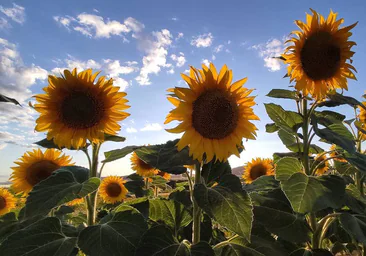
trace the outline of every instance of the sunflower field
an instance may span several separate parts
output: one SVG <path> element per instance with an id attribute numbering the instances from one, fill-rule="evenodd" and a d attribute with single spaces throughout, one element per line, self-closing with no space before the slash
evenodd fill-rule
<path id="1" fill-rule="evenodd" d="M 331 11 L 327 18 L 312 9 L 305 21 L 295 20 L 299 30 L 292 32 L 284 53 L 277 57 L 288 66 L 284 80 L 289 78 L 293 86 L 289 89 L 272 89 L 267 95 L 273 103 L 264 104 L 268 115 L 273 122 L 266 125 L 266 132 L 276 134 L 289 151 L 275 153 L 272 159 L 255 158 L 245 164 L 241 178 L 233 174 L 227 159 L 232 155 L 240 156 L 247 140 L 255 140 L 259 117 L 254 113 L 255 97 L 252 90 L 245 87 L 247 77 L 233 82 L 233 71 L 225 65 L 218 70 L 213 63 L 200 69 L 191 66 L 188 74 L 181 74 L 186 86 L 168 89 L 167 98 L 173 107 L 166 115 L 167 132 L 181 134 L 180 139 L 156 145 L 126 145 L 105 153 L 102 161 L 100 149 L 104 142 L 113 142 L 117 145 L 125 144 L 126 138 L 117 135 L 121 128 L 120 123 L 129 117 L 128 95 L 109 80 L 90 69 L 84 71 L 66 70 L 59 76 L 50 75 L 43 94 L 34 95 L 37 104 L 31 105 L 39 114 L 34 130 L 48 134 L 44 140 L 36 142 L 42 149 L 25 152 L 14 164 L 10 188 L 0 188 L 0 256 L 69 256 L 73 255 L 108 256 L 120 255 L 133 256 L 193 256 L 234 255 L 255 256 L 366 255 L 366 199 L 365 195 L 366 157 L 362 145 L 366 138 L 366 102 L 347 96 L 348 79 L 355 79 L 356 70 L 352 63 L 354 41 L 349 41 L 355 24 L 342 27 L 343 19 L 337 19 L 337 14 Z M 104 165 L 129 155 L 135 173 L 126 177 L 102 175 Z M 84 152 L 90 168 L 81 167 L 61 150 L 65 148 Z M 337 110 L 338 106 L 354 108 L 354 115 L 349 119 Z M 1 104 L 18 103 L 15 99 L 0 95 Z M 293 101 L 293 109 L 283 109 L 281 101 Z M 330 146 L 326 150 L 317 145 L 318 140 Z"/>

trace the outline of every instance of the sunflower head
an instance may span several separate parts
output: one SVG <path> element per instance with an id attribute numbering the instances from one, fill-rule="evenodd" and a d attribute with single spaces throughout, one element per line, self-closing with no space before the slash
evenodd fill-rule
<path id="1" fill-rule="evenodd" d="M 143 177 L 150 177 L 155 175 L 158 174 L 159 170 L 156 169 L 138 157 L 138 155 L 134 152 L 133 152 L 130 161 L 131 159 L 131 168 L 136 171 L 137 174 Z"/>
<path id="2" fill-rule="evenodd" d="M 0 216 L 5 214 L 9 212 L 11 210 L 15 208 L 16 204 L 16 199 L 8 190 L 4 188 L 0 188 Z"/>
<path id="3" fill-rule="evenodd" d="M 329 160 L 325 160 L 327 159 L 327 155 L 321 153 L 316 156 L 315 157 L 314 159 L 317 165 L 320 164 L 320 165 L 317 169 L 315 173 L 315 174 L 319 176 L 325 174 L 327 170 L 328 172 L 329 166 Z"/>
<path id="4" fill-rule="evenodd" d="M 77 149 L 86 145 L 86 140 L 96 143 L 103 141 L 105 133 L 115 135 L 120 129 L 118 122 L 123 120 L 130 115 L 122 110 L 129 108 L 125 99 L 126 93 L 119 91 L 119 87 L 113 85 L 113 79 L 108 80 L 103 76 L 96 81 L 99 72 L 93 74 L 91 69 L 86 70 L 79 73 L 74 69 L 71 73 L 68 69 L 64 71 L 64 76 L 58 77 L 50 75 L 48 80 L 49 85 L 43 89 L 46 93 L 34 96 L 38 102 L 33 108 L 41 114 L 37 120 L 36 130 L 42 132 L 47 131 L 47 139 L 53 139 L 58 146 L 72 147 Z"/>
<path id="5" fill-rule="evenodd" d="M 338 88 L 348 90 L 347 78 L 356 79 L 354 73 L 356 70 L 348 61 L 352 63 L 351 57 L 355 54 L 351 49 L 356 43 L 348 40 L 352 34 L 350 30 L 355 27 L 357 23 L 346 27 L 340 28 L 344 20 L 342 19 L 337 20 L 337 14 L 331 11 L 327 19 L 312 9 L 312 15 L 307 14 L 305 23 L 299 20 L 294 21 L 301 30 L 292 32 L 292 37 L 287 42 L 292 44 L 286 48 L 285 53 L 281 56 L 285 59 L 285 63 L 289 64 L 288 69 L 288 75 L 291 81 L 296 81 L 295 88 L 300 92 L 305 95 L 311 94 L 315 99 L 320 100 L 325 97 L 330 90 L 334 90 Z"/>
<path id="6" fill-rule="evenodd" d="M 71 201 L 66 203 L 67 206 L 75 206 L 80 205 L 84 203 L 84 198 L 77 198 Z"/>
<path id="7" fill-rule="evenodd" d="M 272 159 L 268 159 L 256 158 L 251 161 L 252 162 L 247 162 L 247 163 L 244 167 L 244 172 L 242 177 L 247 184 L 251 183 L 258 178 L 265 175 L 267 176 L 274 175 L 274 168 Z"/>
<path id="8" fill-rule="evenodd" d="M 166 180 L 170 180 L 171 179 L 171 175 L 169 173 L 161 171 L 158 171 L 157 175 L 162 177 Z"/>
<path id="9" fill-rule="evenodd" d="M 117 202 L 121 202 L 125 199 L 128 192 L 128 191 L 124 185 L 126 181 L 121 178 L 122 177 L 114 176 L 110 176 L 103 179 L 103 180 L 99 188 L 99 193 L 102 198 L 104 202 L 113 204 Z"/>
<path id="10" fill-rule="evenodd" d="M 168 97 L 168 100 L 176 107 L 167 115 L 165 124 L 175 120 L 181 123 L 175 128 L 166 130 L 173 133 L 184 133 L 177 145 L 178 150 L 182 150 L 184 147 L 189 146 L 189 153 L 195 159 L 202 161 L 204 154 L 207 162 L 211 160 L 216 156 L 216 160 L 226 161 L 229 156 L 233 154 L 239 156 L 238 147 L 240 147 L 243 138 L 250 139 L 255 139 L 257 127 L 249 120 L 260 120 L 254 113 L 252 108 L 255 104 L 254 97 L 248 95 L 253 91 L 243 87 L 247 79 L 245 78 L 233 83 L 232 82 L 233 74 L 225 64 L 218 74 L 214 65 L 211 62 L 210 67 L 202 65 L 203 69 L 199 70 L 193 67 L 190 68 L 190 75 L 181 74 L 183 79 L 187 82 L 189 88 L 176 87 L 167 91 L 173 92 L 173 96 Z"/>
<path id="11" fill-rule="evenodd" d="M 56 170 L 63 166 L 68 166 L 73 165 L 69 156 L 64 155 L 61 151 L 53 149 L 47 149 L 44 153 L 39 149 L 35 149 L 32 151 L 28 151 L 19 159 L 14 163 L 18 166 L 12 167 L 13 171 L 10 180 L 12 183 L 12 187 L 14 191 L 18 193 L 22 192 L 27 193 L 32 189 L 34 185 L 47 178 Z"/>
<path id="12" fill-rule="evenodd" d="M 337 157 L 335 156 L 338 156 L 340 152 L 339 149 L 337 151 L 337 146 L 334 144 L 332 144 L 330 148 L 331 153 L 330 151 L 329 156 L 333 158 L 334 161 L 342 162 L 346 162 L 348 161 L 343 158 Z"/>

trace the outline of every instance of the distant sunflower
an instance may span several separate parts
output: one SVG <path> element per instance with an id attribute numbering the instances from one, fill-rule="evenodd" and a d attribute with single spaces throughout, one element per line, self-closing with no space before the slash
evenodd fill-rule
<path id="1" fill-rule="evenodd" d="M 366 110 L 360 106 L 359 107 L 360 112 L 358 116 L 361 123 L 363 129 L 366 130 Z M 364 132 L 359 131 L 359 135 L 361 139 L 361 140 L 365 141 L 366 139 L 366 134 L 362 133 Z M 362 102 L 363 105 L 366 106 L 366 102 Z"/>
<path id="2" fill-rule="evenodd" d="M 157 175 L 162 177 L 166 180 L 170 180 L 171 179 L 171 175 L 170 174 L 166 172 L 158 171 Z"/>
<path id="3" fill-rule="evenodd" d="M 255 139 L 257 127 L 249 120 L 260 120 L 254 113 L 252 108 L 255 104 L 254 97 L 248 95 L 254 90 L 249 90 L 243 86 L 247 78 L 242 79 L 232 84 L 233 73 L 225 64 L 218 74 L 215 67 L 211 62 L 210 67 L 202 65 L 203 70 L 199 70 L 193 67 L 190 68 L 190 76 L 181 73 L 182 78 L 187 82 L 189 88 L 177 87 L 167 90 L 175 94 L 167 98 L 176 108 L 170 111 L 166 118 L 165 124 L 174 121 L 182 122 L 175 128 L 166 130 L 173 133 L 184 133 L 177 145 L 178 150 L 182 150 L 184 147 L 189 146 L 189 154 L 201 162 L 205 153 L 207 161 L 212 160 L 214 156 L 221 161 L 226 161 L 229 156 L 233 154 L 239 156 L 238 147 L 241 147 L 242 139 Z"/>
<path id="4" fill-rule="evenodd" d="M 354 53 L 351 49 L 356 43 L 348 40 L 352 34 L 350 30 L 355 27 L 357 23 L 351 25 L 343 28 L 338 27 L 345 21 L 342 19 L 336 20 L 337 14 L 331 11 L 327 19 L 315 11 L 311 9 L 312 15 L 307 14 L 307 22 L 305 23 L 299 20 L 294 21 L 301 30 L 292 32 L 293 37 L 286 42 L 291 42 L 294 44 L 287 47 L 282 57 L 285 59 L 285 63 L 289 64 L 288 69 L 288 74 L 291 81 L 296 80 L 296 89 L 306 95 L 310 94 L 315 98 L 319 100 L 325 97 L 328 92 L 338 88 L 348 90 L 347 79 L 348 78 L 357 80 L 352 70 L 356 73 L 356 69 L 346 61 L 353 63 L 351 59 Z"/>
<path id="5" fill-rule="evenodd" d="M 16 204 L 16 199 L 8 190 L 4 188 L 0 188 L 0 216 L 5 214 L 9 212 L 11 210 L 15 208 Z"/>
<path id="6" fill-rule="evenodd" d="M 136 171 L 137 174 L 143 177 L 150 177 L 155 175 L 158 174 L 159 170 L 156 169 L 138 157 L 138 156 L 134 151 L 133 153 L 130 160 L 131 160 L 132 168 L 132 169 Z"/>
<path id="7" fill-rule="evenodd" d="M 242 176 L 245 182 L 249 184 L 251 183 L 258 178 L 265 175 L 265 176 L 269 176 L 274 175 L 274 170 L 273 161 L 270 159 L 254 158 L 251 162 L 247 162 L 247 163 L 244 167 L 244 171 L 243 176 Z"/>
<path id="8" fill-rule="evenodd" d="M 67 206 L 76 206 L 84 203 L 84 198 L 77 198 L 71 201 L 66 203 Z"/>
<path id="9" fill-rule="evenodd" d="M 58 146 L 64 146 L 68 148 L 79 148 L 85 146 L 87 140 L 97 143 L 104 140 L 104 133 L 115 135 L 120 129 L 118 122 L 123 120 L 130 115 L 122 110 L 129 108 L 125 99 L 126 93 L 119 91 L 119 87 L 113 85 L 113 79 L 106 80 L 102 75 L 95 84 L 94 82 L 100 71 L 93 74 L 91 69 L 77 73 L 76 67 L 71 73 L 68 69 L 64 71 L 64 76 L 58 77 L 50 75 L 48 80 L 49 85 L 43 89 L 47 93 L 34 96 L 39 103 L 34 105 L 35 109 L 40 113 L 40 117 L 36 120 L 37 124 L 35 128 L 38 132 L 48 131 L 47 139 L 53 139 Z"/>
<path id="10" fill-rule="evenodd" d="M 315 173 L 317 175 L 323 175 L 329 168 L 329 160 L 327 160 L 318 167 Z M 317 162 L 315 163 L 318 164 L 327 159 L 327 155 L 325 154 L 319 154 L 313 159 Z"/>
<path id="11" fill-rule="evenodd" d="M 121 178 L 122 177 L 114 176 L 110 176 L 103 179 L 103 180 L 99 188 L 99 193 L 103 200 L 107 203 L 109 203 L 114 204 L 114 203 L 123 201 L 127 195 L 128 191 L 124 185 L 126 181 Z"/>
<path id="12" fill-rule="evenodd" d="M 19 193 L 22 192 L 27 193 L 32 190 L 33 186 L 43 180 L 47 178 L 56 170 L 63 166 L 68 166 L 72 165 L 70 156 L 62 155 L 61 151 L 53 149 L 47 149 L 44 153 L 39 149 L 34 149 L 33 151 L 29 151 L 24 154 L 19 160 L 14 163 L 19 166 L 12 167 L 13 171 L 10 180 L 13 183 L 12 186 L 15 192 Z"/>
<path id="13" fill-rule="evenodd" d="M 347 160 L 344 160 L 346 159 L 339 157 L 335 157 L 338 156 L 340 151 L 337 148 L 335 144 L 332 144 L 330 148 L 331 153 L 330 151 L 329 155 L 331 158 L 332 156 L 334 161 L 343 162 L 347 162 Z"/>

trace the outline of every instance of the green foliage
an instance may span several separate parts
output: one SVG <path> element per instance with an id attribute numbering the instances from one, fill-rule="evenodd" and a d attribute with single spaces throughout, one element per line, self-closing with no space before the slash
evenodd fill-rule
<path id="1" fill-rule="evenodd" d="M 303 120 L 302 116 L 295 112 L 289 111 L 285 111 L 281 106 L 271 103 L 267 104 L 264 104 L 268 115 L 271 119 L 276 125 L 288 133 L 292 134 L 296 134 L 297 129 L 302 125 L 303 121 Z"/>
<path id="2" fill-rule="evenodd" d="M 51 149 L 51 148 L 56 149 L 63 149 L 66 147 L 60 147 L 54 143 L 54 139 L 52 138 L 51 140 L 45 139 L 35 142 L 34 144 L 38 145 L 44 148 Z M 88 142 L 85 147 L 82 149 L 86 149 L 90 144 Z M 68 149 L 71 150 L 79 150 L 72 147 Z"/>
<path id="3" fill-rule="evenodd" d="M 124 142 L 126 139 L 127 138 L 116 135 L 104 134 L 104 141 L 119 142 Z"/>
<path id="4" fill-rule="evenodd" d="M 343 213 L 339 216 L 339 220 L 342 226 L 351 236 L 355 238 L 360 242 L 366 245 L 366 217 L 363 215 L 352 215 L 348 213 Z"/>
<path id="5" fill-rule="evenodd" d="M 139 146 L 127 146 L 121 149 L 118 149 L 105 152 L 104 153 L 105 159 L 101 162 L 106 163 L 111 162 L 122 158 L 131 153 L 135 150 L 141 147 Z"/>
<path id="6" fill-rule="evenodd" d="M 214 182 L 219 182 L 220 178 L 227 174 L 231 174 L 231 167 L 228 161 L 224 162 L 216 161 L 215 159 L 204 165 L 202 167 L 202 174 L 201 174 L 207 184 L 210 184 Z"/>
<path id="7" fill-rule="evenodd" d="M 283 89 L 272 89 L 266 96 L 274 98 L 291 99 L 295 100 L 299 100 L 299 98 L 296 91 L 287 90 Z"/>
<path id="8" fill-rule="evenodd" d="M 20 103 L 16 100 L 14 99 L 1 94 L 0 95 L 0 102 L 7 102 L 12 103 L 16 105 L 20 105 Z"/>

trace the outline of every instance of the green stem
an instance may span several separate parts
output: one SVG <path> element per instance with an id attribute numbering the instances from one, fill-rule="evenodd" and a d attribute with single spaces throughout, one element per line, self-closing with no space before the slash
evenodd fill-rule
<path id="1" fill-rule="evenodd" d="M 90 171 L 92 165 L 90 156 L 88 152 L 87 148 L 86 148 L 82 150 L 86 155 L 88 160 L 89 168 Z"/>
<path id="2" fill-rule="evenodd" d="M 200 241 L 200 228 L 201 214 L 201 210 L 193 195 L 192 194 L 193 210 L 193 217 L 192 236 L 192 243 L 195 244 L 199 243 Z M 201 183 L 201 167 L 200 163 L 199 163 L 195 165 L 195 177 L 194 182 L 195 180 L 195 185 Z"/>
<path id="3" fill-rule="evenodd" d="M 363 194 L 363 180 L 361 176 L 361 174 L 359 170 L 358 169 L 355 175 L 355 182 L 357 187 L 361 194 L 362 196 Z M 358 140 L 357 145 L 357 151 L 360 153 L 362 153 L 361 142 L 362 141 Z"/>
<path id="4" fill-rule="evenodd" d="M 339 217 L 339 213 L 334 213 L 326 216 L 320 220 L 315 231 L 313 235 L 313 241 L 312 243 L 313 249 L 317 248 L 321 248 L 322 242 L 329 227 L 331 223 L 335 220 L 338 215 Z"/>
<path id="5" fill-rule="evenodd" d="M 94 192 L 88 195 L 88 201 L 87 199 L 88 205 L 88 216 L 87 214 L 88 220 L 88 226 L 93 225 L 95 224 L 96 216 L 97 196 L 97 191 Z M 93 142 L 92 147 L 92 155 L 90 173 L 90 177 L 98 177 L 98 158 L 100 146 L 100 144 L 94 144 Z"/>
<path id="6" fill-rule="evenodd" d="M 101 178 L 102 174 L 102 172 L 106 163 L 103 163 L 100 169 L 99 174 L 99 178 Z"/>

